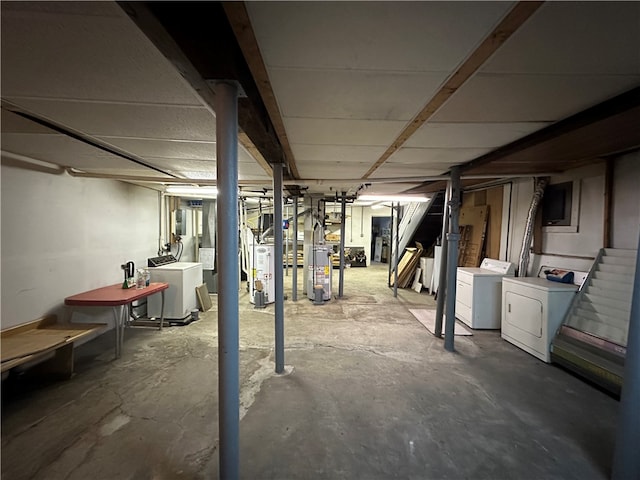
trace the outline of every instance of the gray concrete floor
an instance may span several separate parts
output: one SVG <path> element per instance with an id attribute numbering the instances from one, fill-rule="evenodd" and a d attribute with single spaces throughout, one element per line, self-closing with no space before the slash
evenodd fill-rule
<path id="1" fill-rule="evenodd" d="M 264 310 L 253 310 L 244 291 L 240 298 L 241 478 L 249 479 L 597 479 L 609 477 L 614 441 L 618 401 L 555 366 L 547 365 L 501 339 L 496 331 L 477 331 L 470 337 L 456 336 L 456 353 L 450 353 L 409 313 L 408 308 L 435 308 L 431 295 L 401 289 L 397 299 L 386 285 L 387 265 L 345 270 L 345 297 L 316 307 L 299 293 L 298 302 L 285 301 L 286 364 L 294 368 L 291 374 L 277 377 L 273 372 L 273 305 Z M 113 331 L 77 348 L 76 374 L 70 381 L 42 383 L 22 375 L 3 382 L 2 409 L 2 480 L 32 479 L 217 479 L 217 316 L 215 307 L 191 325 L 158 330 L 127 329 L 122 359 L 113 361 Z M 290 292 L 291 277 L 285 277 L 285 288 Z"/>

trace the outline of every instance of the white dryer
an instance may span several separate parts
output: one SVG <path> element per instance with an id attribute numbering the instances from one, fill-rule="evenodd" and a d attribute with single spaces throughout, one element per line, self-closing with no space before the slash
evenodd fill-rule
<path id="1" fill-rule="evenodd" d="M 550 364 L 550 345 L 578 289 L 578 285 L 554 282 L 538 277 L 524 277 L 514 278 L 504 277 L 502 281 L 502 338 L 544 361 Z"/>
<path id="2" fill-rule="evenodd" d="M 472 329 L 499 329 L 501 325 L 501 305 L 502 279 L 506 276 L 513 276 L 515 272 L 515 264 L 508 262 L 485 258 L 479 268 L 465 267 L 457 267 L 456 299 L 455 310 L 456 317 Z"/>

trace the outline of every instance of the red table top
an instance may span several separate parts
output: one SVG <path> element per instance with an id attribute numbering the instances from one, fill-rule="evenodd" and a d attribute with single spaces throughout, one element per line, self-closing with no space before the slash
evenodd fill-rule
<path id="1" fill-rule="evenodd" d="M 115 306 L 127 304 L 164 290 L 168 288 L 170 284 L 163 282 L 153 282 L 147 287 L 140 289 L 135 288 L 123 289 L 121 283 L 88 291 L 65 298 L 65 305 L 80 306 Z"/>

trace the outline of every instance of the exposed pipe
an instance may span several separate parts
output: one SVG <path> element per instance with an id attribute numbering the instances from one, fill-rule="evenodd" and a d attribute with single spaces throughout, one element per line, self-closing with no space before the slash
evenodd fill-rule
<path id="1" fill-rule="evenodd" d="M 532 241 L 533 232 L 537 210 L 540 203 L 543 197 L 545 188 L 548 183 L 548 177 L 538 179 L 531 202 L 528 212 L 518 266 L 518 277 L 526 277 L 530 256 L 530 248 Z"/>
<path id="2" fill-rule="evenodd" d="M 447 188 L 445 192 L 444 203 L 443 224 L 441 238 L 440 266 L 438 274 L 438 285 L 437 296 L 436 315 L 434 331 L 434 336 L 441 338 L 446 294 L 447 271 L 448 243 L 446 238 L 449 227 L 449 204 L 451 189 L 451 182 L 448 182 Z"/>
<path id="3" fill-rule="evenodd" d="M 55 164 L 45 161 L 3 150 L 0 151 L 3 158 L 2 164 L 24 168 L 26 167 L 31 170 L 58 175 L 65 173 L 65 168 Z M 11 162 L 6 161 L 7 159 L 12 160 Z"/>
<path id="4" fill-rule="evenodd" d="M 339 292 L 338 294 L 339 298 L 343 298 L 344 284 L 345 252 L 344 253 L 345 247 L 346 223 L 346 191 L 343 191 L 341 201 L 341 214 L 340 237 L 340 250 L 339 283 Z"/>
<path id="5" fill-rule="evenodd" d="M 293 197 L 293 249 L 292 283 L 292 300 L 297 302 L 297 276 L 298 258 L 297 254 L 298 248 L 298 197 Z"/>
<path id="6" fill-rule="evenodd" d="M 361 183 L 374 184 L 403 183 L 413 183 L 431 181 L 448 181 L 448 176 L 432 176 L 430 177 L 399 177 L 368 179 L 357 178 L 353 179 L 289 179 L 283 180 L 283 185 L 337 185 Z M 173 184 L 178 184 L 204 186 L 216 186 L 218 181 L 214 179 L 172 178 L 128 175 L 93 173 L 80 171 L 74 168 L 66 168 L 68 174 L 75 177 L 113 179 L 127 181 Z M 551 173 L 536 174 L 524 173 L 522 174 L 496 175 L 475 175 L 461 176 L 461 179 L 469 179 L 518 178 L 536 176 L 551 176 Z M 238 186 L 272 186 L 272 180 L 267 179 L 263 180 L 238 180 Z"/>

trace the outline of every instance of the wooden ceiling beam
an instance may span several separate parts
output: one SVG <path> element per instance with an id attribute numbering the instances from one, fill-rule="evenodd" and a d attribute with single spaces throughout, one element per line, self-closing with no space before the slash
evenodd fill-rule
<path id="1" fill-rule="evenodd" d="M 246 96 L 238 98 L 238 122 L 241 132 L 238 139 L 268 174 L 272 175 L 271 165 L 285 161 L 285 156 L 257 87 L 220 2 L 118 2 L 122 9 L 128 14 L 141 30 L 169 60 L 189 83 L 208 107 L 215 112 L 215 94 L 210 85 L 214 80 L 230 80 L 238 82 Z"/>
<path id="2" fill-rule="evenodd" d="M 364 174 L 363 179 L 367 179 L 397 151 L 418 129 L 422 127 L 437 110 L 487 61 L 507 40 L 517 30 L 531 17 L 544 2 L 536 1 L 522 1 L 517 3 L 496 27 L 462 64 L 454 74 L 449 77 L 445 83 L 402 131 L 394 141 L 368 171 Z"/>
<path id="3" fill-rule="evenodd" d="M 285 156 L 291 175 L 295 179 L 300 178 L 293 152 L 291 148 L 277 101 L 256 39 L 244 1 L 222 2 L 223 7 L 240 48 L 256 83 L 258 89 L 276 133 L 284 151 Z"/>

